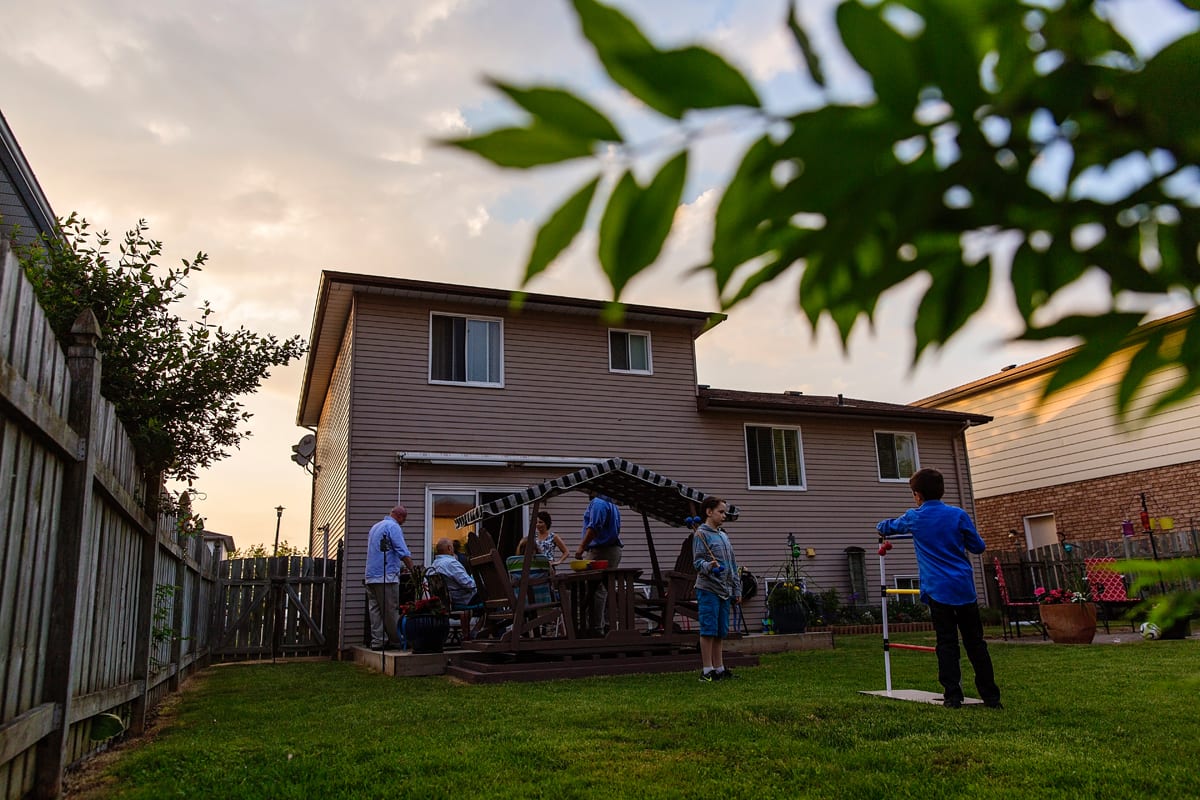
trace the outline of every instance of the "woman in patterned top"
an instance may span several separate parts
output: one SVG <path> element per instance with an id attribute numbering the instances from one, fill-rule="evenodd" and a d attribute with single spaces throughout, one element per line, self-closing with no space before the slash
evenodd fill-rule
<path id="1" fill-rule="evenodd" d="M 551 565 L 561 563 L 569 557 L 569 551 L 562 539 L 551 530 L 552 519 L 549 513 L 542 511 L 538 511 L 535 529 L 535 543 L 538 552 L 547 558 Z M 527 537 L 521 540 L 517 548 L 517 554 L 524 553 Z"/>

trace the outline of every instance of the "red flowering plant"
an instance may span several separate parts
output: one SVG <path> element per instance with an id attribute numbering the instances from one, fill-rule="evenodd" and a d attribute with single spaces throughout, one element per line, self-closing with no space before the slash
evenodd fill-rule
<path id="1" fill-rule="evenodd" d="M 1033 592 L 1038 603 L 1049 605 L 1056 604 L 1083 603 L 1091 602 L 1091 598 L 1082 591 L 1063 588 L 1055 588 L 1048 590 L 1043 587 L 1036 587 Z"/>
<path id="2" fill-rule="evenodd" d="M 401 609 L 402 616 L 430 615 L 437 616 L 447 616 L 449 612 L 440 598 L 435 596 L 421 598 L 411 603 L 404 604 Z"/>

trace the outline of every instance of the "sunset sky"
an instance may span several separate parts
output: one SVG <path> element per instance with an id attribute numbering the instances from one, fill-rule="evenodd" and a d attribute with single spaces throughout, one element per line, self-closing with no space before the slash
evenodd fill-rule
<path id="1" fill-rule="evenodd" d="M 567 0 L 355 0 L 292 2 L 263 0 L 151 3 L 129 0 L 0 0 L 9 35 L 0 51 L 0 105 L 57 216 L 78 212 L 117 236 L 143 217 L 166 247 L 165 265 L 205 250 L 210 264 L 190 286 L 195 306 L 210 300 L 221 323 L 279 335 L 309 335 L 319 272 L 324 269 L 516 289 L 535 227 L 581 179 L 581 167 L 567 166 L 527 173 L 497 170 L 470 156 L 431 144 L 434 138 L 490 129 L 519 116 L 481 81 L 486 74 L 514 83 L 563 85 L 587 95 L 635 139 L 660 130 L 652 114 L 610 83 L 579 33 Z M 911 321 L 925 278 L 918 277 L 884 297 L 873 330 L 859 327 L 846 354 L 831 327 L 812 335 L 797 308 L 794 271 L 697 341 L 699 381 L 723 388 L 832 394 L 894 402 L 917 399 L 1059 349 L 1066 344 L 1006 346 L 1003 339 L 1018 328 L 1006 287 L 996 286 L 984 312 L 953 343 L 911 367 Z M 274 540 L 277 506 L 283 505 L 280 539 L 306 544 L 310 481 L 290 459 L 291 448 L 307 431 L 294 425 L 303 363 L 276 372 L 247 404 L 254 436 L 235 454 L 201 477 L 199 510 L 210 529 L 234 536 L 239 547 Z M 784 24 L 783 0 L 658 0 L 619 3 L 660 45 L 705 42 L 750 75 L 770 109 L 787 113 L 819 103 Z M 732 160 L 748 133 L 736 127 L 706 138 L 660 267 L 630 284 L 625 299 L 636 303 L 715 310 L 719 304 L 708 278 L 687 273 L 706 257 L 710 219 Z M 1197 23 L 1164 0 L 1137 0 L 1111 4 L 1137 46 L 1151 52 Z M 869 96 L 869 82 L 845 56 L 831 28 L 833 0 L 803 0 L 801 14 L 815 26 L 814 45 L 825 55 L 837 98 Z M 554 267 L 531 286 L 532 291 L 593 298 L 608 297 L 592 254 L 595 234 L 586 234 Z M 1063 302 L 1082 306 L 1094 301 L 1094 287 L 1084 286 Z M 639 168 L 647 174 L 656 164 L 653 154 Z"/>

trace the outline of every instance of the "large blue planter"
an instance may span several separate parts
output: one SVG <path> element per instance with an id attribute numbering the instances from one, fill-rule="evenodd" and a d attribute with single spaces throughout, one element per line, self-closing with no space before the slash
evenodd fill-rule
<path id="1" fill-rule="evenodd" d="M 807 624 L 807 612 L 803 604 L 796 603 L 777 606 L 769 610 L 775 632 L 779 634 L 792 634 L 805 632 Z"/>
<path id="2" fill-rule="evenodd" d="M 405 635 L 413 653 L 442 653 L 449 631 L 449 618 L 445 615 L 437 615 L 419 614 L 405 616 L 403 622 Z"/>

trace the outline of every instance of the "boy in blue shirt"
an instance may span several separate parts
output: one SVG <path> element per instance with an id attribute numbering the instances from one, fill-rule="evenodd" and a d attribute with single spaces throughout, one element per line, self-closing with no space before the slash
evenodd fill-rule
<path id="1" fill-rule="evenodd" d="M 985 545 L 968 514 L 963 509 L 943 504 L 944 478 L 938 470 L 926 468 L 913 474 L 908 482 L 917 506 L 898 518 L 879 522 L 876 528 L 883 537 L 911 534 L 919 567 L 921 601 L 929 606 L 935 634 L 939 681 L 944 688 L 943 705 L 949 708 L 960 708 L 963 701 L 958 641 L 959 633 L 975 674 L 975 684 L 985 705 L 992 708 L 1002 708 L 999 689 L 995 682 L 993 667 L 984 639 L 972 569 L 967 553 L 984 553 Z"/>

